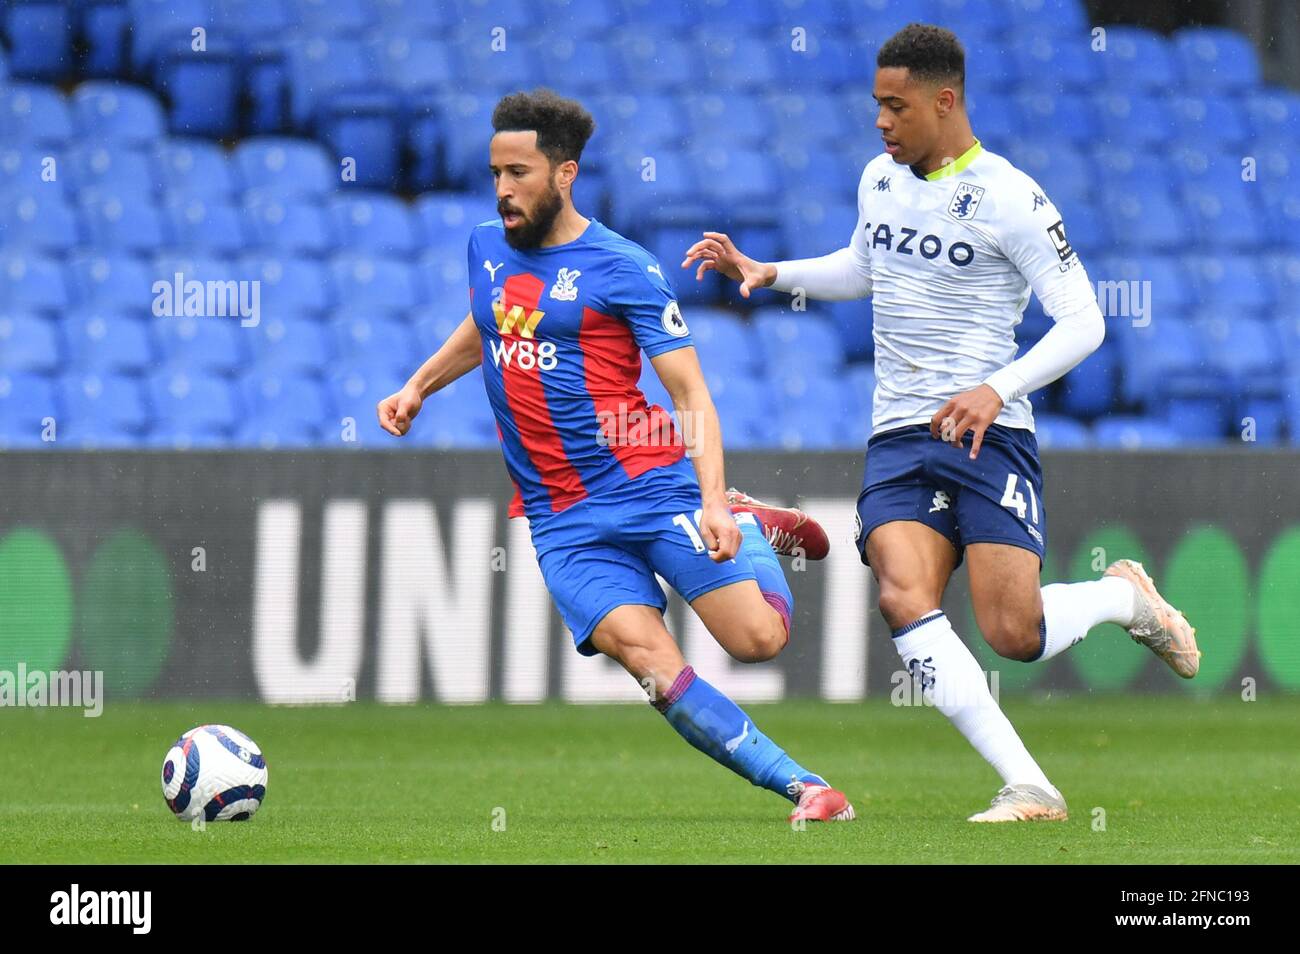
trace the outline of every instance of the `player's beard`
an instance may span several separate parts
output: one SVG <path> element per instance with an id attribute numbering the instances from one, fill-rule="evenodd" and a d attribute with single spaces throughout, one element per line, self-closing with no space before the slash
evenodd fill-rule
<path id="1" fill-rule="evenodd" d="M 506 241 L 516 250 L 537 248 L 550 232 L 556 219 L 563 209 L 563 197 L 554 183 L 550 183 L 549 190 L 539 201 L 532 214 L 525 217 L 521 224 L 512 229 L 504 229 Z M 504 212 L 500 205 L 497 211 Z"/>

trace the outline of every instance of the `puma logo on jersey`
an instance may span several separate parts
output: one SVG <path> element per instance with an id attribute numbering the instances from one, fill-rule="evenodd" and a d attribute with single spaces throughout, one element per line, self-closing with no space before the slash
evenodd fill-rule
<path id="1" fill-rule="evenodd" d="M 495 282 L 495 275 L 496 271 L 503 267 L 504 263 L 499 263 L 494 267 L 489 260 L 485 260 L 483 266 L 489 273 L 491 281 Z"/>
<path id="2" fill-rule="evenodd" d="M 658 275 L 663 280 L 665 280 L 662 272 L 658 264 L 647 266 L 647 272 Z"/>
<path id="3" fill-rule="evenodd" d="M 744 724 L 741 734 L 733 738 L 726 741 L 725 745 L 726 751 L 730 754 L 735 752 L 748 735 L 749 731 L 749 725 L 747 721 Z"/>
<path id="4" fill-rule="evenodd" d="M 945 492 L 940 490 L 935 492 L 932 502 L 932 506 L 928 512 L 932 513 L 949 509 L 950 503 L 949 495 Z"/>
<path id="5" fill-rule="evenodd" d="M 549 296 L 553 299 L 561 301 L 576 301 L 578 290 L 575 283 L 581 272 L 575 269 L 561 268 L 558 273 L 556 280 L 550 291 Z"/>

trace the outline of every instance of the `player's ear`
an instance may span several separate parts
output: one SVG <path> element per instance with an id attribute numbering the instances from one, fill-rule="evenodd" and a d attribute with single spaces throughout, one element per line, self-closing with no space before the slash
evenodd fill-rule
<path id="1" fill-rule="evenodd" d="M 571 186 L 577 175 L 578 171 L 578 163 L 574 160 L 566 160 L 557 166 L 558 176 L 558 184 L 564 187 Z"/>

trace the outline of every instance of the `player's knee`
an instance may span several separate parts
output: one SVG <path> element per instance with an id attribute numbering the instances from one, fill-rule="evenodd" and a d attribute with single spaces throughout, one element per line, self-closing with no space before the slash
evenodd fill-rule
<path id="1" fill-rule="evenodd" d="M 932 597 L 917 590 L 894 585 L 886 581 L 880 583 L 879 600 L 879 610 L 891 628 L 896 630 L 920 618 L 938 608 L 938 601 Z"/>
<path id="2" fill-rule="evenodd" d="M 728 647 L 729 654 L 740 662 L 751 663 L 765 662 L 774 658 L 784 649 L 788 642 L 788 633 L 779 615 L 773 611 L 770 618 L 765 616 L 746 621 L 735 634 Z"/>
<path id="3" fill-rule="evenodd" d="M 1042 643 L 1038 622 L 1015 616 L 1009 615 L 999 617 L 981 627 L 987 642 L 991 648 L 1001 656 L 1011 660 L 1028 662 L 1036 659 L 1041 655 Z"/>

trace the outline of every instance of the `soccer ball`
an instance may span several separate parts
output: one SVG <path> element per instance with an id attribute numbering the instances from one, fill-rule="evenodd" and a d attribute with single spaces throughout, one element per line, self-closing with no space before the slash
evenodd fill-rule
<path id="1" fill-rule="evenodd" d="M 161 775 L 163 796 L 174 815 L 181 821 L 247 820 L 257 810 L 265 796 L 268 772 L 261 750 L 250 738 L 232 727 L 221 725 L 201 725 L 184 733 L 167 752 Z"/>

